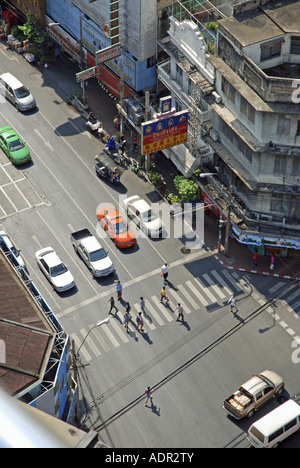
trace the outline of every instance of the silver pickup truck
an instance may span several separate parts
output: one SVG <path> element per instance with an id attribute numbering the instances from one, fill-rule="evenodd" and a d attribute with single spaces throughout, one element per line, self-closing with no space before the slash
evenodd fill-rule
<path id="1" fill-rule="evenodd" d="M 87 228 L 71 233 L 70 237 L 73 247 L 75 251 L 82 259 L 86 264 L 90 271 L 94 277 L 101 277 L 106 276 L 114 272 L 114 266 L 111 260 L 97 239 L 90 232 Z"/>

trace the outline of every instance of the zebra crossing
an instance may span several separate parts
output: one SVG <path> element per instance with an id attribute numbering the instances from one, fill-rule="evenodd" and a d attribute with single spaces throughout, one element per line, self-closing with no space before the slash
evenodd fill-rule
<path id="1" fill-rule="evenodd" d="M 178 285 L 175 288 L 167 287 L 168 304 L 160 303 L 160 295 L 153 295 L 145 299 L 145 314 L 143 314 L 144 329 L 146 333 L 152 332 L 159 327 L 161 327 L 173 322 L 177 319 L 177 315 L 174 311 L 178 303 L 182 304 L 184 311 L 184 316 L 191 314 L 197 310 L 213 306 L 218 307 L 224 306 L 232 293 L 238 295 L 244 293 L 248 287 L 235 272 L 231 273 L 224 269 L 219 272 L 213 270 L 199 277 L 194 278 Z M 88 330 L 82 329 L 75 333 L 70 334 L 78 350 L 80 345 L 80 352 L 87 362 L 111 350 L 129 342 L 132 338 L 132 334 L 138 334 L 135 322 L 135 316 L 140 310 L 139 302 L 130 306 L 132 319 L 129 325 L 128 331 L 124 328 L 123 321 L 123 308 L 113 315 L 109 323 L 96 328 L 91 324 Z M 87 336 L 90 328 L 94 328 L 92 333 Z M 85 343 L 81 345 L 84 339 Z"/>
<path id="2" fill-rule="evenodd" d="M 289 312 L 297 319 L 300 317 L 300 290 L 299 283 L 295 284 L 291 284 L 290 286 L 283 290 L 282 289 L 286 285 L 286 281 L 278 281 L 273 287 L 269 289 L 269 293 L 271 297 L 278 295 L 278 300 L 282 307 L 283 307 Z"/>

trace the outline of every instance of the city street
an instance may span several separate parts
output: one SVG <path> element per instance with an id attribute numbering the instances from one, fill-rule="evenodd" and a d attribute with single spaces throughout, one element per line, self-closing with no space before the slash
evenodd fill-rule
<path id="1" fill-rule="evenodd" d="M 251 418 L 238 422 L 228 417 L 221 403 L 255 373 L 269 369 L 283 376 L 285 383 L 284 397 L 299 396 L 300 336 L 300 296 L 298 283 L 289 280 L 234 271 L 223 266 L 205 249 L 194 249 L 188 254 L 184 254 L 182 239 L 173 237 L 174 221 L 170 220 L 170 237 L 157 239 L 139 237 L 135 246 L 122 250 L 117 248 L 98 225 L 96 214 L 98 205 L 112 204 L 118 208 L 120 196 L 139 195 L 150 203 L 160 201 L 153 187 L 126 168 L 118 187 L 97 178 L 94 169 L 95 157 L 105 146 L 87 132 L 84 119 L 65 103 L 63 94 L 54 81 L 47 78 L 47 72 L 28 64 L 22 57 L 0 48 L 0 72 L 10 71 L 29 87 L 37 102 L 37 109 L 26 114 L 18 113 L 12 105 L 6 102 L 0 105 L 1 126 L 12 125 L 25 141 L 31 153 L 32 162 L 22 167 L 14 167 L 4 154 L 0 152 L 0 228 L 6 230 L 21 250 L 31 277 L 80 352 L 77 364 L 85 414 L 83 420 L 87 427 L 98 429 L 104 442 L 112 447 L 176 448 L 211 447 L 246 448 L 250 445 L 246 438 L 246 431 L 253 422 L 280 404 L 276 398 Z M 87 227 L 99 240 L 113 262 L 116 272 L 107 277 L 95 279 L 71 246 L 70 233 Z M 75 277 L 76 287 L 64 293 L 56 293 L 38 268 L 33 255 L 37 250 L 49 246 L 53 247 Z M 119 310 L 114 316 L 108 316 L 110 296 L 116 299 L 115 282 L 118 278 L 123 284 L 123 299 L 116 303 Z M 160 291 L 162 286 L 161 267 L 167 261 L 170 265 L 166 290 L 169 300 L 168 304 L 160 304 Z M 146 301 L 143 333 L 138 333 L 135 318 L 140 309 L 139 301 L 141 295 Z M 127 331 L 124 327 L 123 317 L 127 300 L 131 306 L 132 321 Z M 144 406 L 144 390 L 149 384 L 153 389 L 153 405 Z M 281 447 L 300 447 L 300 435 L 296 434 Z M 238 311 L 233 315 L 227 302 L 233 292 L 236 296 Z M 178 322 L 175 308 L 179 302 L 183 305 L 184 320 Z M 109 317 L 111 322 L 93 329 L 99 321 Z"/>

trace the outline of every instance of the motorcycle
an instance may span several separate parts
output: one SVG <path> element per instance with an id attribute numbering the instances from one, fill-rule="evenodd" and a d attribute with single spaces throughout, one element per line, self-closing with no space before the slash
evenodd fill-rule
<path id="1" fill-rule="evenodd" d="M 110 137 L 107 139 L 107 143 L 104 149 L 104 152 L 108 155 L 115 161 L 120 164 L 124 164 L 126 160 L 126 158 L 121 154 L 120 153 L 116 147 L 115 137 Z"/>
<path id="2" fill-rule="evenodd" d="M 89 131 L 98 137 L 102 139 L 104 133 L 104 129 L 102 127 L 102 123 L 96 118 L 92 116 L 89 116 L 87 121 L 86 124 L 87 128 L 88 126 Z"/>
<path id="3" fill-rule="evenodd" d="M 116 185 L 120 183 L 121 171 L 118 167 L 114 167 L 111 161 L 107 158 L 105 154 L 103 154 L 99 156 L 95 156 L 95 160 L 97 161 L 95 167 L 96 175 L 103 178 L 108 180 L 112 183 Z"/>

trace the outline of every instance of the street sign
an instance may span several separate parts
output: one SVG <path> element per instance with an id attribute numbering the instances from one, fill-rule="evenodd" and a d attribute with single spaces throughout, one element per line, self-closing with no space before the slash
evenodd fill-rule
<path id="1" fill-rule="evenodd" d="M 121 49 L 120 44 L 115 44 L 117 45 L 110 46 L 95 52 L 96 60 L 96 64 L 98 64 L 112 59 L 118 57 L 121 53 Z"/>
<path id="2" fill-rule="evenodd" d="M 88 69 L 82 71 L 78 73 L 76 73 L 76 81 L 79 82 L 83 81 L 96 76 L 96 70 L 97 66 L 96 68 L 95 66 Z"/>

